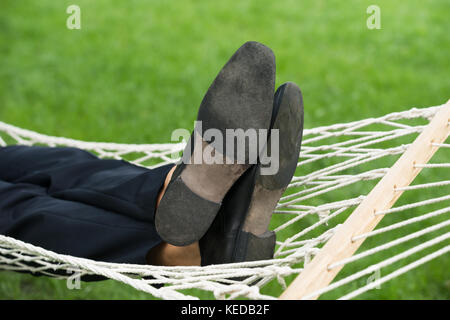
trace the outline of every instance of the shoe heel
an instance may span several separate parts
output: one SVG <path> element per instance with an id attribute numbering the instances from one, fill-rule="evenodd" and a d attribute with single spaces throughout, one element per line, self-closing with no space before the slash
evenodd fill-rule
<path id="1" fill-rule="evenodd" d="M 190 190 L 184 183 L 180 176 L 171 182 L 157 210 L 158 214 L 155 217 L 155 225 L 159 235 L 166 242 L 178 246 L 185 246 L 193 243 L 202 237 L 212 222 L 220 208 L 220 203 L 209 201 L 199 196 Z"/>
<path id="2" fill-rule="evenodd" d="M 265 260 L 272 259 L 274 253 L 276 240 L 276 236 L 275 232 L 271 231 L 267 231 L 261 235 L 255 235 L 251 233 L 245 232 L 241 232 L 238 241 L 235 254 L 236 262 L 249 261 Z"/>

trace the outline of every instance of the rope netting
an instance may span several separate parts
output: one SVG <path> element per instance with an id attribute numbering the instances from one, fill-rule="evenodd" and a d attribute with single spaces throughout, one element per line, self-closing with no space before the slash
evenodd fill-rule
<path id="1" fill-rule="evenodd" d="M 377 118 L 372 118 L 348 123 L 305 129 L 296 173 L 274 212 L 270 227 L 277 232 L 277 244 L 274 259 L 262 261 L 195 267 L 165 267 L 146 265 L 114 264 L 58 254 L 0 234 L 0 269 L 31 272 L 66 279 L 75 271 L 80 275 L 99 275 L 122 282 L 159 298 L 170 299 L 196 298 L 195 291 L 184 289 L 198 289 L 210 292 L 218 299 L 234 299 L 240 297 L 255 299 L 275 299 L 286 287 L 287 282 L 300 273 L 346 219 L 425 127 L 441 106 L 436 106 L 393 113 Z M 450 182 L 448 149 L 450 144 L 442 143 L 435 145 L 440 148 L 432 159 L 433 163 L 415 165 L 424 169 L 412 185 L 401 189 L 404 193 L 395 207 L 375 214 L 386 216 L 374 231 L 363 234 L 355 235 L 354 239 L 367 239 L 355 255 L 332 264 L 329 268 L 346 265 L 335 281 L 311 295 L 324 293 L 333 298 L 353 298 L 435 258 L 448 259 L 450 248 Z M 141 145 L 88 142 L 43 135 L 0 122 L 0 146 L 16 144 L 27 145 L 70 146 L 87 150 L 102 158 L 124 159 L 135 164 L 151 168 L 174 161 L 184 148 L 185 143 Z"/>

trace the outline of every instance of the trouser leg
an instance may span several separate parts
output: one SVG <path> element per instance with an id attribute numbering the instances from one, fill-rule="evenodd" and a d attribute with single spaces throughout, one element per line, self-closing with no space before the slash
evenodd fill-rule
<path id="1" fill-rule="evenodd" d="M 89 153 L 75 148 L 57 148 L 13 146 L 0 148 L 0 233 L 58 253 L 108 262 L 145 264 L 148 251 L 162 241 L 156 231 L 153 220 L 157 196 L 172 165 L 165 166 L 151 170 L 117 160 L 101 160 Z"/>
<path id="2" fill-rule="evenodd" d="M 92 206 L 77 202 L 59 199 L 49 196 L 44 188 L 29 184 L 0 181 L 0 233 L 49 250 L 62 254 L 109 262 L 145 264 L 148 251 L 153 247 L 161 242 L 153 224 L 133 219 L 123 215 Z"/>
<path id="3" fill-rule="evenodd" d="M 24 183 L 36 185 L 45 188 L 51 197 L 78 202 L 126 215 L 135 219 L 153 223 L 155 209 L 158 195 L 167 174 L 174 165 L 166 165 L 152 170 L 134 165 L 122 160 L 112 160 L 100 159 L 86 151 L 74 148 L 57 148 L 41 147 L 12 146 L 0 148 L 0 180 L 15 183 Z"/>

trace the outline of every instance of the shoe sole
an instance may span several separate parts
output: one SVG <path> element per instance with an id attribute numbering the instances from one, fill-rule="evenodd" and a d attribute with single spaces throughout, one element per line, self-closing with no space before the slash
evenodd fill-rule
<path id="1" fill-rule="evenodd" d="M 197 119 L 202 123 L 201 129 L 195 129 L 191 139 L 191 147 L 187 147 L 184 153 L 192 156 L 200 146 L 205 147 L 209 143 L 199 140 L 207 129 L 218 129 L 226 138 L 226 129 L 268 129 L 270 121 L 275 80 L 275 59 L 271 50 L 264 45 L 254 42 L 247 42 L 234 54 L 220 72 L 205 95 L 200 106 Z M 223 199 L 228 191 L 235 182 L 250 166 L 249 164 L 195 164 L 183 163 L 177 167 L 156 211 L 155 216 L 155 223 L 156 229 L 163 241 L 176 246 L 184 246 L 196 242 L 205 234 L 219 210 Z M 236 163 L 236 150 L 226 150 L 222 157 L 231 159 Z M 248 163 L 249 157 L 247 153 L 245 163 Z"/>
<path id="2" fill-rule="evenodd" d="M 276 129 L 282 128 L 279 132 L 279 153 L 281 157 L 278 172 L 274 175 L 261 175 L 260 165 L 256 165 L 243 174 L 227 194 L 218 216 L 205 237 L 200 243 L 200 247 L 202 255 L 202 265 L 239 262 L 248 261 L 265 260 L 273 258 L 276 240 L 276 234 L 268 229 L 273 211 L 282 195 L 290 182 L 297 166 L 298 158 L 300 151 L 303 129 L 303 104 L 300 89 L 294 83 L 286 83 L 279 88 L 275 95 L 273 109 L 277 116 L 272 118 L 276 121 L 270 126 Z M 229 233 L 225 230 L 230 228 L 229 224 L 239 223 L 237 232 Z M 267 146 L 269 155 L 273 148 L 270 140 Z"/>
<path id="3" fill-rule="evenodd" d="M 245 220 L 243 224 L 242 232 L 238 234 L 237 240 L 236 261 L 242 261 L 266 260 L 273 258 L 276 241 L 276 237 L 275 232 L 268 230 L 272 215 L 280 199 L 290 182 L 295 172 L 297 165 L 300 151 L 303 132 L 303 122 L 304 118 L 303 101 L 300 89 L 295 83 L 288 82 L 280 87 L 275 95 L 275 99 L 280 99 L 279 110 L 273 128 L 279 130 L 279 169 L 277 173 L 273 175 L 261 175 L 261 164 L 256 171 L 255 185 L 251 199 L 249 209 Z M 271 144 L 270 138 L 267 145 L 269 155 L 275 148 Z"/>

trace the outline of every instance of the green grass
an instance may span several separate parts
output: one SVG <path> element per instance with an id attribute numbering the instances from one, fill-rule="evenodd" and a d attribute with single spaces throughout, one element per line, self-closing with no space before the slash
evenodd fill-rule
<path id="1" fill-rule="evenodd" d="M 171 131 L 177 128 L 192 128 L 201 99 L 214 77 L 233 52 L 247 40 L 257 40 L 272 48 L 277 58 L 277 85 L 291 80 L 299 84 L 304 94 L 306 127 L 358 120 L 416 107 L 442 104 L 450 98 L 449 58 L 450 46 L 448 39 L 450 3 L 446 0 L 367 1 L 363 0 L 247 1 L 226 2 L 210 1 L 146 1 L 142 0 L 116 1 L 99 0 L 51 1 L 6 0 L 0 2 L 0 120 L 43 133 L 86 140 L 132 143 L 154 143 L 169 142 Z M 68 290 L 63 281 L 2 271 L 0 275 L 0 298 L 25 299 L 146 299 L 150 296 L 116 282 L 82 283 L 82 290 Z M 450 299 L 450 258 L 446 255 L 381 286 L 383 290 L 373 290 L 360 297 L 369 299 Z M 66 7 L 74 2 L 82 8 L 82 30 L 66 29 Z M 366 26 L 366 9 L 371 3 L 381 6 L 381 30 L 368 30 Z M 278 295 L 281 287 L 274 283 L 263 289 L 265 293 Z M 205 298 L 212 296 L 194 292 Z"/>

